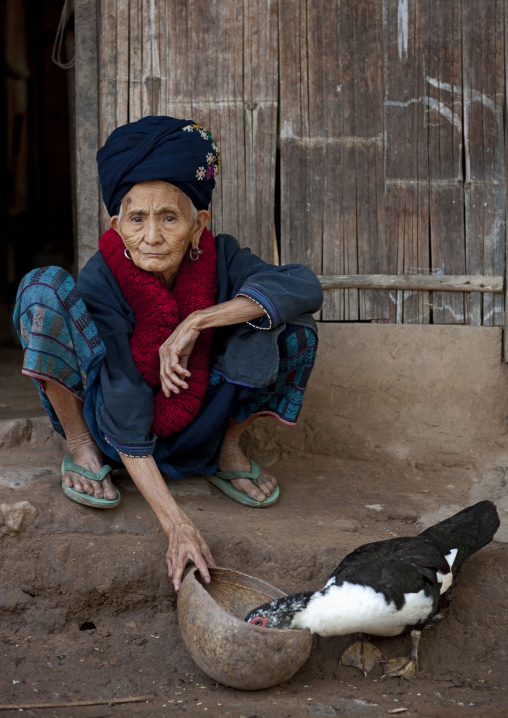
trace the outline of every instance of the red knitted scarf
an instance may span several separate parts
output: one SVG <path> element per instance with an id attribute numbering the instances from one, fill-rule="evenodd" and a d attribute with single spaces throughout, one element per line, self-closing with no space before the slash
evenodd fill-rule
<path id="1" fill-rule="evenodd" d="M 190 424 L 199 411 L 209 380 L 209 368 L 213 334 L 213 329 L 202 330 L 187 363 L 191 376 L 186 380 L 189 388 L 178 394 L 172 394 L 167 398 L 160 387 L 160 373 L 159 348 L 186 317 L 194 311 L 215 305 L 217 297 L 217 258 L 214 236 L 205 228 L 201 237 L 199 246 L 202 252 L 197 261 L 191 261 L 187 252 L 182 261 L 172 292 L 150 273 L 138 267 L 124 255 L 125 246 L 119 234 L 113 228 L 104 233 L 99 240 L 99 248 L 114 276 L 126 301 L 133 310 L 136 318 L 136 323 L 130 343 L 134 363 L 150 387 L 156 390 L 152 431 L 159 436 L 168 436 Z"/>

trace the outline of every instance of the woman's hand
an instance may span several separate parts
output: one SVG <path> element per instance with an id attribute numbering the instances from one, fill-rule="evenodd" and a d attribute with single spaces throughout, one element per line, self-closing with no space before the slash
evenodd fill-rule
<path id="1" fill-rule="evenodd" d="M 208 567 L 215 564 L 209 548 L 196 528 L 186 516 L 181 522 L 168 531 L 169 546 L 166 555 L 169 576 L 172 580 L 175 591 L 179 591 L 185 567 L 188 561 L 192 561 L 198 569 L 205 583 L 211 582 Z"/>
<path id="2" fill-rule="evenodd" d="M 162 390 L 167 398 L 173 393 L 178 394 L 189 387 L 185 381 L 191 375 L 187 368 L 188 361 L 201 331 L 192 325 L 192 314 L 187 319 L 180 323 L 173 333 L 159 348 L 160 368 L 160 377 Z"/>
<path id="3" fill-rule="evenodd" d="M 177 327 L 171 335 L 159 348 L 160 366 L 160 375 L 162 390 L 168 398 L 172 392 L 177 394 L 189 387 L 185 380 L 191 375 L 186 365 L 202 329 L 227 326 L 254 320 L 264 316 L 265 312 L 262 307 L 248 297 L 239 296 L 224 303 L 193 312 L 181 323 Z"/>

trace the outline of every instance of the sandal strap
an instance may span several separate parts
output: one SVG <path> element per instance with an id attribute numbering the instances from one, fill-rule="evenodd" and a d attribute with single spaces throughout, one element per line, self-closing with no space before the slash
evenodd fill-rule
<path id="1" fill-rule="evenodd" d="M 249 460 L 251 465 L 251 472 L 237 470 L 239 471 L 232 470 L 224 471 L 217 471 L 214 475 L 224 480 L 231 481 L 240 478 L 245 478 L 250 479 L 257 487 L 257 480 L 260 474 L 260 468 L 254 460 Z"/>
<path id="2" fill-rule="evenodd" d="M 72 471 L 88 479 L 100 482 L 114 469 L 106 463 L 97 474 L 85 469 L 79 465 L 75 464 L 70 456 L 63 459 L 63 467 L 64 471 Z"/>

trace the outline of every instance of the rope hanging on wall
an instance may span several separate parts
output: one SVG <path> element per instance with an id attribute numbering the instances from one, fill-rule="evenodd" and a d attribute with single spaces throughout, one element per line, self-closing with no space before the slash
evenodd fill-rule
<path id="1" fill-rule="evenodd" d="M 62 61 L 62 47 L 65 35 L 65 29 L 70 18 L 74 12 L 74 0 L 65 0 L 62 10 L 55 38 L 52 54 L 52 60 L 56 65 L 65 70 L 70 69 L 75 65 L 75 57 L 65 62 Z"/>

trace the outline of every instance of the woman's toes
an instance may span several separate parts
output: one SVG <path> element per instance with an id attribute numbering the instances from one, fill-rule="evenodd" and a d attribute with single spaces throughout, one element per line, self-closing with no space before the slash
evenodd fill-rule
<path id="1" fill-rule="evenodd" d="M 104 491 L 101 483 L 93 481 L 93 494 L 95 498 L 99 498 L 100 499 L 104 498 Z"/>
<path id="2" fill-rule="evenodd" d="M 106 478 L 102 483 L 103 492 L 104 494 L 104 498 L 108 500 L 113 500 L 117 498 L 116 490 L 110 479 Z"/>
<path id="3" fill-rule="evenodd" d="M 257 487 L 248 479 L 237 479 L 232 481 L 233 486 L 237 489 L 246 493 L 251 498 L 257 501 L 262 502 L 266 497 L 265 493 L 261 489 Z"/>
<path id="4" fill-rule="evenodd" d="M 84 479 L 86 480 L 82 481 L 83 491 L 89 495 L 94 495 L 94 488 L 91 483 L 88 480 Z"/>
<path id="5" fill-rule="evenodd" d="M 259 488 L 263 491 L 266 497 L 270 496 L 276 488 L 277 484 L 276 480 L 272 476 L 271 478 L 263 481 L 261 478 L 258 481 Z"/>
<path id="6" fill-rule="evenodd" d="M 69 488 L 73 488 L 81 493 L 82 493 L 81 486 L 79 490 L 76 487 L 71 477 L 67 474 L 65 474 L 63 478 L 63 481 L 65 485 Z"/>
<path id="7" fill-rule="evenodd" d="M 64 475 L 64 482 L 69 488 L 73 488 L 76 492 L 89 494 L 93 493 L 93 490 L 87 481 L 81 478 L 74 474 Z"/>

